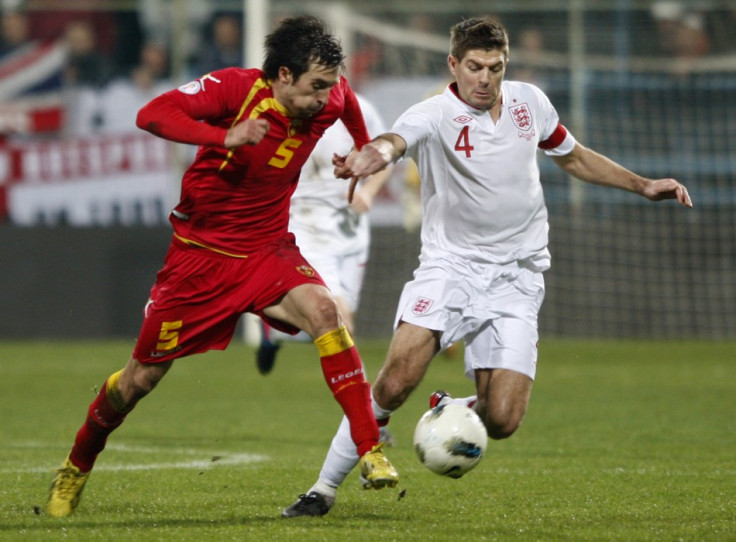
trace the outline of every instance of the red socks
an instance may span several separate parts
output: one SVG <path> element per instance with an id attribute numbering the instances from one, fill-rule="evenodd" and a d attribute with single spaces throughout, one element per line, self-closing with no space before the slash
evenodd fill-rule
<path id="1" fill-rule="evenodd" d="M 315 340 L 320 356 L 324 377 L 335 398 L 341 406 L 350 423 L 351 436 L 361 457 L 368 452 L 378 443 L 379 435 L 378 425 L 372 411 L 370 395 L 370 385 L 365 378 L 363 366 L 356 348 L 345 326 L 325 334 Z M 90 472 L 98 455 L 104 448 L 109 434 L 121 424 L 134 405 L 126 405 L 117 386 L 122 370 L 109 377 L 89 408 L 87 418 L 77 434 L 69 459 L 83 472 Z"/>
<path id="2" fill-rule="evenodd" d="M 71 462 L 83 472 L 89 472 L 92 468 L 98 454 L 104 449 L 108 435 L 121 424 L 132 407 L 126 408 L 117 385 L 122 370 L 110 376 L 106 381 L 97 396 L 88 409 L 88 415 L 84 423 L 77 433 L 70 457 Z"/>
<path id="3" fill-rule="evenodd" d="M 358 449 L 358 455 L 361 456 L 370 451 L 378 442 L 379 433 L 378 426 L 372 411 L 370 396 L 370 384 L 366 381 L 362 364 L 357 350 L 345 326 L 325 334 L 315 340 L 320 356 L 322 368 L 325 379 L 335 398 L 341 406 L 350 423 L 351 436 Z"/>

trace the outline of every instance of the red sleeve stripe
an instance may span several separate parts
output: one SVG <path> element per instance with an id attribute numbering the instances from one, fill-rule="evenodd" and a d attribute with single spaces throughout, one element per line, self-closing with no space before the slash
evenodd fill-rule
<path id="1" fill-rule="evenodd" d="M 545 150 L 553 149 L 559 146 L 565 139 L 567 135 L 567 130 L 559 121 L 557 126 L 553 133 L 546 140 L 542 141 L 538 144 L 538 148 Z"/>

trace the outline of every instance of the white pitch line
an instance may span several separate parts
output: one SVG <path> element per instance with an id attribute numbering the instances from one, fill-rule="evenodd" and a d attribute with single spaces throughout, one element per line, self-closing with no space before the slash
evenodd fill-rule
<path id="1" fill-rule="evenodd" d="M 96 467 L 94 471 L 126 471 L 176 469 L 194 469 L 205 470 L 220 466 L 232 466 L 247 465 L 267 461 L 271 458 L 265 455 L 250 453 L 229 453 L 220 451 L 216 452 L 189 448 L 181 448 L 171 449 L 152 446 L 133 446 L 116 444 L 118 445 L 110 445 L 105 449 L 123 452 L 168 455 L 181 455 L 205 457 L 209 459 L 155 463 L 114 464 L 108 465 L 103 463 Z M 33 467 L 1 468 L 0 473 L 31 473 L 52 472 L 56 467 Z M 47 448 L 57 447 L 36 443 L 15 443 L 9 447 L 36 448 Z"/>

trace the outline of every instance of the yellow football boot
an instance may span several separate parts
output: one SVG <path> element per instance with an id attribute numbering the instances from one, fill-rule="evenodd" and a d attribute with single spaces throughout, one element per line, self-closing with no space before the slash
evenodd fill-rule
<path id="1" fill-rule="evenodd" d="M 380 489 L 384 487 L 395 487 L 399 479 L 399 475 L 397 471 L 386 457 L 382 449 L 385 443 L 381 442 L 374 447 L 360 458 L 359 463 L 361 474 L 361 480 L 365 489 Z"/>
<path id="2" fill-rule="evenodd" d="M 82 473 L 70 460 L 67 456 L 61 468 L 59 468 L 51 486 L 47 504 L 47 511 L 50 516 L 57 517 L 65 517 L 71 515 L 79 503 L 83 489 L 89 476 L 90 472 Z"/>

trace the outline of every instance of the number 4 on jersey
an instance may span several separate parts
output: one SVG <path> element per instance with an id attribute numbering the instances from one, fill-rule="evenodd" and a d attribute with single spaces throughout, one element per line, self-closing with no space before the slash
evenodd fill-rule
<path id="1" fill-rule="evenodd" d="M 467 158 L 471 158 L 471 151 L 474 150 L 474 146 L 471 145 L 469 139 L 469 126 L 464 126 L 461 131 L 456 142 L 454 149 L 457 151 L 464 151 Z"/>

